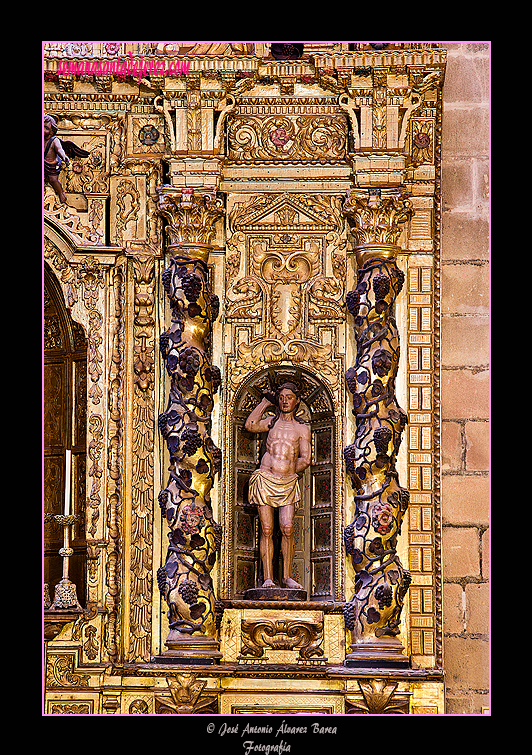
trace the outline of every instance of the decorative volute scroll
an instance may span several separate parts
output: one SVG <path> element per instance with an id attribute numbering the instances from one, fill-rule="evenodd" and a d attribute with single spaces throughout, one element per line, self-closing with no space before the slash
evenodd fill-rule
<path id="1" fill-rule="evenodd" d="M 218 316 L 219 303 L 209 284 L 207 263 L 215 221 L 223 215 L 223 204 L 213 194 L 189 191 L 164 186 L 158 187 L 160 212 L 168 219 L 170 263 L 163 273 L 163 285 L 172 307 L 172 324 L 160 337 L 160 348 L 171 381 L 167 408 L 159 417 L 159 427 L 170 454 L 170 479 L 159 495 L 159 502 L 170 529 L 166 563 L 158 570 L 158 584 L 169 607 L 169 632 L 165 657 L 215 657 L 220 656 L 215 638 L 215 600 L 210 573 L 214 565 L 221 537 L 221 528 L 213 519 L 209 494 L 222 457 L 209 435 L 213 397 L 220 384 L 219 369 L 211 364 L 212 322 Z"/>
<path id="2" fill-rule="evenodd" d="M 404 275 L 394 260 L 400 249 L 397 245 L 401 227 L 412 215 L 411 203 L 399 192 L 352 190 L 347 196 L 344 207 L 357 243 L 355 249 L 358 265 L 357 288 L 347 294 L 347 307 L 353 317 L 357 347 L 356 363 L 345 372 L 347 385 L 352 395 L 356 426 L 354 442 L 344 449 L 346 467 L 354 489 L 355 507 L 354 521 L 344 529 L 346 551 L 350 555 L 356 576 L 354 596 L 343 606 L 346 626 L 351 632 L 353 643 L 346 659 L 346 665 L 407 666 L 408 660 L 398 639 L 401 611 L 411 575 L 401 565 L 396 549 L 397 539 L 409 498 L 409 492 L 400 486 L 395 464 L 407 415 L 396 402 L 395 385 L 399 359 L 399 334 L 393 314 L 394 303 L 403 286 Z"/>

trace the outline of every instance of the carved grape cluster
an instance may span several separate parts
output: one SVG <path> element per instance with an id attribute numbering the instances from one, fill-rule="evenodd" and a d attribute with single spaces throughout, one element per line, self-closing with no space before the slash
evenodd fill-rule
<path id="1" fill-rule="evenodd" d="M 360 304 L 360 295 L 358 290 L 352 290 L 347 293 L 346 298 L 346 305 L 348 310 L 353 317 L 357 317 Z"/>
<path id="2" fill-rule="evenodd" d="M 186 373 L 189 376 L 193 376 L 197 374 L 200 366 L 200 357 L 196 349 L 187 346 L 179 355 L 179 365 L 182 371 Z"/>
<path id="3" fill-rule="evenodd" d="M 160 592 L 164 595 L 166 586 L 167 573 L 165 567 L 161 566 L 157 571 L 157 581 Z"/>
<path id="4" fill-rule="evenodd" d="M 178 591 L 182 598 L 188 605 L 192 605 L 197 603 L 199 592 L 198 584 L 191 580 L 185 579 L 179 584 Z"/>
<path id="5" fill-rule="evenodd" d="M 387 454 L 388 450 L 388 446 L 390 441 L 392 437 L 392 432 L 389 428 L 385 427 L 380 427 L 375 429 L 373 435 L 373 439 L 377 453 L 378 454 Z"/>
<path id="6" fill-rule="evenodd" d="M 355 621 L 355 611 L 354 606 L 352 602 L 343 603 L 342 610 L 344 617 L 345 625 L 346 629 L 351 631 L 354 629 Z"/>
<path id="7" fill-rule="evenodd" d="M 356 393 L 357 387 L 356 367 L 350 367 L 346 372 L 345 377 L 347 386 L 351 393 Z"/>
<path id="8" fill-rule="evenodd" d="M 195 273 L 188 273 L 182 278 L 181 285 L 185 294 L 185 295 L 189 302 L 195 303 L 201 293 L 202 283 L 201 279 Z"/>
<path id="9" fill-rule="evenodd" d="M 346 552 L 350 555 L 353 555 L 355 548 L 354 544 L 355 532 L 354 524 L 352 523 L 344 527 L 344 540 Z"/>
<path id="10" fill-rule="evenodd" d="M 168 492 L 166 489 L 162 489 L 159 493 L 158 498 L 158 502 L 160 506 L 162 514 L 165 518 L 166 514 L 166 509 L 168 501 Z"/>
<path id="11" fill-rule="evenodd" d="M 381 377 L 384 377 L 389 371 L 392 365 L 392 356 L 388 350 L 384 349 L 378 349 L 374 354 L 372 358 L 372 367 L 374 372 Z"/>
<path id="12" fill-rule="evenodd" d="M 380 610 L 387 606 L 391 606 L 392 600 L 392 588 L 386 582 L 377 586 L 375 590 L 375 599 L 378 601 Z"/>
<path id="13" fill-rule="evenodd" d="M 189 424 L 183 431 L 181 437 L 183 444 L 182 448 L 183 452 L 186 456 L 193 456 L 196 452 L 203 444 L 203 440 L 196 427 Z"/>
<path id="14" fill-rule="evenodd" d="M 211 297 L 211 312 L 212 320 L 216 320 L 219 314 L 220 308 L 220 302 L 219 297 L 215 294 L 211 294 L 210 299 Z"/>
<path id="15" fill-rule="evenodd" d="M 349 472 L 353 472 L 355 467 L 356 451 L 356 445 L 352 444 L 344 449 L 344 456 L 346 467 Z"/>
<path id="16" fill-rule="evenodd" d="M 210 374 L 207 378 L 207 380 L 209 376 L 212 380 L 212 389 L 213 393 L 217 392 L 221 384 L 221 372 L 219 366 L 214 365 L 206 369 L 209 371 L 210 369 Z"/>

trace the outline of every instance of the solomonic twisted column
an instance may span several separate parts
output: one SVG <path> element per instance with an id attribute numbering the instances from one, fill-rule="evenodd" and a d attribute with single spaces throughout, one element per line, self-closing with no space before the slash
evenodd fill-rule
<path id="1" fill-rule="evenodd" d="M 346 467 L 354 489 L 356 506 L 354 520 L 344 530 L 345 544 L 356 574 L 354 595 L 344 606 L 345 625 L 352 633 L 351 651 L 346 658 L 346 666 L 399 667 L 409 664 L 398 637 L 401 611 L 411 576 L 403 567 L 397 555 L 396 544 L 409 498 L 408 491 L 400 486 L 395 464 L 407 415 L 396 402 L 395 385 L 399 359 L 399 337 L 393 313 L 394 303 L 403 285 L 404 275 L 396 263 L 400 225 L 412 216 L 411 203 L 399 193 L 382 196 L 379 190 L 370 193 L 353 189 L 347 196 L 343 209 L 351 225 L 357 244 L 355 249 L 358 267 L 357 288 L 347 294 L 347 307 L 353 317 L 357 347 L 356 364 L 347 370 L 346 380 L 353 399 L 353 412 L 356 418 L 355 440 L 344 451 Z"/>
<path id="2" fill-rule="evenodd" d="M 171 382 L 167 408 L 159 417 L 159 427 L 170 454 L 170 476 L 167 486 L 159 495 L 159 502 L 170 529 L 166 563 L 158 570 L 158 584 L 167 603 L 170 630 L 166 643 L 165 660 L 202 657 L 212 659 L 220 656 L 215 634 L 216 603 L 210 573 L 214 565 L 221 540 L 221 527 L 214 522 L 210 500 L 210 492 L 221 461 L 221 454 L 210 437 L 210 430 L 213 396 L 220 384 L 220 371 L 211 364 L 212 325 L 218 314 L 219 304 L 209 285 L 207 264 L 215 223 L 223 214 L 222 202 L 214 194 L 164 186 L 159 188 L 159 210 L 168 220 L 170 264 L 163 273 L 163 284 L 172 308 L 172 324 L 160 337 L 160 347 Z"/>

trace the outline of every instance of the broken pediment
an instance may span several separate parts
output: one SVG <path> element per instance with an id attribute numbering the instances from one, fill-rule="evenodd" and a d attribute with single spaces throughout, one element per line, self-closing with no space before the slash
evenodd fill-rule
<path id="1" fill-rule="evenodd" d="M 340 214 L 336 198 L 328 195 L 314 196 L 284 193 L 280 195 L 270 195 L 255 197 L 247 206 L 236 205 L 231 218 L 232 227 L 241 231 L 300 231 L 305 230 L 322 231 L 337 230 L 340 219 Z"/>

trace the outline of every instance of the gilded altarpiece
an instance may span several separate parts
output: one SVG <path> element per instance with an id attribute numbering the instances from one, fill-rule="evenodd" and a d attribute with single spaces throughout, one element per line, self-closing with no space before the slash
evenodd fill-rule
<path id="1" fill-rule="evenodd" d="M 73 444 L 77 464 L 74 542 L 86 563 L 81 605 L 54 603 L 55 577 L 45 594 L 46 684 L 44 711 L 48 714 L 328 713 L 332 714 L 443 713 L 439 509 L 439 254 L 441 106 L 446 54 L 433 43 L 313 43 L 278 60 L 271 44 L 188 43 L 52 43 L 45 45 L 45 111 L 58 122 L 59 134 L 90 154 L 73 160 L 60 176 L 69 201 L 61 204 L 49 185 L 44 192 L 44 265 L 55 294 L 54 305 L 87 353 L 73 351 L 78 368 L 77 392 L 84 389 L 84 443 Z M 289 379 L 301 389 L 301 418 L 311 426 L 312 460 L 301 480 L 301 504 L 296 513 L 295 572 L 308 594 L 303 602 L 249 601 L 245 593 L 259 584 L 258 516 L 247 498 L 247 480 L 260 459 L 262 440 L 244 431 L 245 419 L 264 393 Z M 165 655 L 169 608 L 165 601 L 167 540 L 179 560 L 191 545 L 169 527 L 163 490 L 178 488 L 190 497 L 188 470 L 199 479 L 207 462 L 212 467 L 202 506 L 214 532 L 209 563 L 172 587 L 200 617 L 203 591 L 209 595 L 209 637 L 194 629 L 193 639 L 208 640 L 211 656 L 185 660 Z M 182 66 L 178 74 L 91 76 L 59 73 L 61 61 L 127 58 Z M 187 407 L 186 438 L 200 438 L 190 455 L 170 429 L 169 414 L 199 379 L 192 352 L 200 349 L 208 369 L 200 412 Z M 54 464 L 44 502 L 45 527 L 67 528 L 58 491 L 64 446 L 53 446 Z M 393 645 L 391 654 L 364 656 L 367 631 Z M 198 316 L 206 318 L 202 342 L 184 339 Z M 51 364 L 59 354 L 49 309 L 48 345 Z M 363 539 L 362 517 L 375 529 Z M 366 625 L 357 639 L 355 615 Z M 369 420 L 361 407 L 378 407 Z"/>

